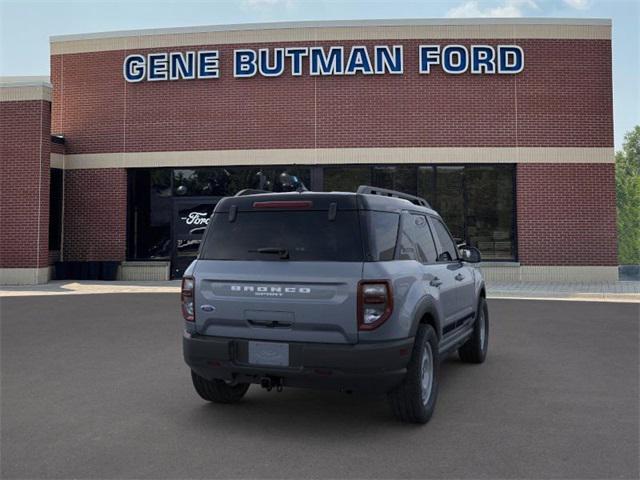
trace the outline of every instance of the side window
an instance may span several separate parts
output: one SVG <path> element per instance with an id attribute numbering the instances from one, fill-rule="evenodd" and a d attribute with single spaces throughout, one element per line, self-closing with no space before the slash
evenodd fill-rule
<path id="1" fill-rule="evenodd" d="M 413 229 L 411 223 L 411 216 L 408 215 L 402 219 L 402 226 L 398 242 L 398 260 L 418 260 L 417 252 L 413 236 Z"/>
<path id="2" fill-rule="evenodd" d="M 407 214 L 403 221 L 403 227 L 400 238 L 399 260 L 416 260 L 422 263 L 428 263 L 436 261 L 436 251 L 434 242 L 425 216 L 417 214 Z"/>
<path id="3" fill-rule="evenodd" d="M 457 251 L 455 244 L 449 233 L 444 225 L 440 220 L 433 218 L 432 220 L 435 234 L 438 238 L 442 249 L 438 257 L 438 261 L 446 262 L 455 260 L 458 258 Z"/>
<path id="4" fill-rule="evenodd" d="M 382 261 L 393 260 L 397 237 L 399 218 L 397 213 L 370 211 L 365 213 L 368 215 L 370 228 L 369 241 L 369 250 L 373 261 Z"/>
<path id="5" fill-rule="evenodd" d="M 416 239 L 417 247 L 421 257 L 423 258 L 423 263 L 431 263 L 436 261 L 437 254 L 435 245 L 426 217 L 422 215 L 412 215 L 414 218 L 414 224 L 416 231 Z"/>

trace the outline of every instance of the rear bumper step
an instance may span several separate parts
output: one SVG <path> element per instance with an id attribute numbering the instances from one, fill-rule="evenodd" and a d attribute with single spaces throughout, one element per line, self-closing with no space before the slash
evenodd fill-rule
<path id="1" fill-rule="evenodd" d="M 216 378 L 243 383 L 258 383 L 266 376 L 281 379 L 283 386 L 326 388 L 348 391 L 383 392 L 391 389 L 401 382 L 404 377 L 414 342 L 413 338 L 398 341 L 348 345 L 312 343 L 289 343 L 289 367 L 281 367 L 248 364 L 248 348 L 249 340 L 207 336 L 185 333 L 183 340 L 184 360 L 200 376 L 210 379 Z"/>

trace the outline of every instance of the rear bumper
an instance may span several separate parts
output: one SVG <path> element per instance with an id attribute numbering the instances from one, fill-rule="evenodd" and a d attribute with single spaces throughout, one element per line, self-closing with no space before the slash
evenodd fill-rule
<path id="1" fill-rule="evenodd" d="M 399 384 L 405 376 L 414 340 L 410 338 L 399 341 L 349 345 L 311 343 L 289 343 L 289 367 L 260 366 L 248 363 L 248 340 L 190 334 L 185 332 L 183 339 L 184 359 L 193 371 L 207 379 L 221 379 L 243 383 L 260 383 L 261 378 L 270 377 L 286 386 L 335 389 L 344 391 L 385 392 Z"/>

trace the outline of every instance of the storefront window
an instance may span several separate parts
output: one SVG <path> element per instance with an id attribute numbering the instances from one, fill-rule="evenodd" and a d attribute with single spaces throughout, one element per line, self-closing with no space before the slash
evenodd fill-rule
<path id="1" fill-rule="evenodd" d="M 173 193 L 177 196 L 226 196 L 233 195 L 239 191 L 247 188 L 279 192 L 296 190 L 301 185 L 310 186 L 310 169 L 306 167 L 275 167 L 263 168 L 241 167 L 206 167 L 191 169 L 173 169 Z"/>
<path id="2" fill-rule="evenodd" d="M 516 259 L 514 179 L 514 165 L 337 165 L 316 168 L 324 191 L 356 191 L 359 185 L 370 185 L 397 190 L 423 197 L 441 214 L 457 242 L 465 242 L 479 248 L 485 260 L 512 260 Z M 172 260 L 195 255 L 197 242 L 177 236 L 177 220 L 180 209 L 206 204 L 210 210 L 221 197 L 232 195 L 246 188 L 279 192 L 295 190 L 301 183 L 310 188 L 311 167 L 268 166 L 264 167 L 225 167 L 138 169 L 129 169 L 128 258 Z"/>
<path id="3" fill-rule="evenodd" d="M 465 166 L 465 187 L 467 198 L 466 218 L 467 230 L 467 237 L 470 243 L 478 248 L 486 260 L 515 258 L 513 216 L 514 212 L 513 183 L 513 169 L 510 165 L 503 166 Z"/>
<path id="4" fill-rule="evenodd" d="M 324 167 L 324 191 L 336 191 L 355 192 L 360 185 L 369 185 L 371 182 L 371 169 L 367 166 L 338 166 L 334 167 Z"/>
<path id="5" fill-rule="evenodd" d="M 409 194 L 416 195 L 416 166 L 374 166 L 372 170 L 372 186 L 396 190 Z"/>
<path id="6" fill-rule="evenodd" d="M 417 188 L 417 195 L 423 198 L 433 206 L 435 202 L 435 191 L 436 187 L 435 180 L 435 167 L 431 166 L 419 166 L 417 170 L 417 179 L 418 183 Z"/>
<path id="7" fill-rule="evenodd" d="M 262 168 L 252 167 L 227 167 L 132 169 L 128 173 L 128 226 L 127 257 L 132 260 L 174 260 L 185 257 L 188 266 L 188 258 L 196 255 L 199 238 L 179 238 L 183 213 L 181 209 L 193 207 L 183 203 L 193 196 L 195 203 L 205 206 L 199 210 L 211 212 L 220 197 L 233 195 L 246 188 L 279 192 L 295 190 L 310 184 L 310 167 L 275 166 Z M 191 236 L 197 236 L 194 230 Z"/>
<path id="8" fill-rule="evenodd" d="M 510 165 L 373 165 L 369 166 L 338 166 L 324 167 L 324 191 L 356 191 L 359 185 L 371 185 L 400 191 L 425 198 L 443 217 L 456 242 L 469 244 L 479 248 L 485 260 L 514 260 L 516 256 L 515 244 L 514 166 Z"/>
<path id="9" fill-rule="evenodd" d="M 457 243 L 464 243 L 465 235 L 464 180 L 464 167 L 460 166 L 438 166 L 436 169 L 436 197 L 433 206 L 444 219 L 452 235 Z"/>
<path id="10" fill-rule="evenodd" d="M 128 196 L 128 230 L 127 255 L 129 259 L 152 259 L 165 260 L 171 257 L 171 233 L 170 229 L 172 208 L 171 197 L 171 169 L 131 169 L 128 174 L 129 191 Z"/>

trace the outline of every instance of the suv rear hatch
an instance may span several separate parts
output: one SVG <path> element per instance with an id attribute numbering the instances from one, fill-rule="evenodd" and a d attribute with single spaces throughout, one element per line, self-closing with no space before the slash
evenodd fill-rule
<path id="1" fill-rule="evenodd" d="M 357 289 L 363 270 L 363 249 L 359 215 L 354 195 L 322 195 L 306 193 L 301 194 L 259 195 L 226 198 L 218 204 L 208 228 L 195 269 L 195 319 L 197 332 L 204 335 L 260 340 L 336 343 L 357 343 Z"/>

